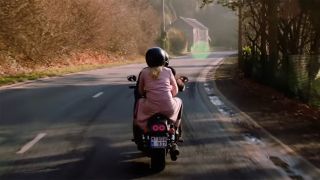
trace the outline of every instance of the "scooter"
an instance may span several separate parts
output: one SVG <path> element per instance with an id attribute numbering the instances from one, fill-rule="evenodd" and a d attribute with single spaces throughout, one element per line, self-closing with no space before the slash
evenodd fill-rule
<path id="1" fill-rule="evenodd" d="M 151 169 L 158 170 L 164 170 L 166 163 L 166 155 L 170 153 L 171 160 L 176 161 L 178 156 L 180 152 L 178 145 L 178 143 L 182 141 L 178 139 L 181 135 L 181 130 L 177 129 L 169 118 L 161 114 L 155 114 L 149 118 L 147 125 L 147 129 L 144 131 L 133 125 L 133 131 L 138 133 L 133 140 L 136 144 L 138 149 L 145 153 L 145 154 L 151 158 Z M 185 89 L 184 85 L 188 80 L 188 78 L 182 75 L 181 80 L 183 83 L 183 87 L 179 87 L 179 90 L 182 91 Z M 135 75 L 131 75 L 127 77 L 128 81 L 137 82 L 137 79 Z M 128 87 L 136 90 L 137 86 L 133 85 Z M 182 86 L 181 82 L 179 86 Z"/>

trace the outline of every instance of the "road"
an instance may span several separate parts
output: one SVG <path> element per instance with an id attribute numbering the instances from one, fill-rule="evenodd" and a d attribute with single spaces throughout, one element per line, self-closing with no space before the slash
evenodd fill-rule
<path id="1" fill-rule="evenodd" d="M 137 151 L 134 143 L 130 141 L 132 137 L 131 124 L 132 119 L 133 91 L 127 87 L 132 84 L 126 80 L 126 75 L 137 74 L 144 64 L 129 65 L 72 74 L 60 77 L 43 79 L 35 81 L 2 88 L 0 90 L 0 180 L 13 180 L 74 179 L 78 180 L 123 179 L 288 179 L 296 177 L 302 178 L 274 163 L 270 157 L 267 144 L 255 143 L 236 131 L 220 107 L 222 102 L 216 99 L 211 92 L 215 87 L 209 87 L 207 73 L 215 68 L 224 57 L 229 56 L 231 52 L 212 53 L 207 59 L 194 59 L 190 57 L 177 58 L 171 61 L 171 65 L 176 68 L 177 72 L 190 77 L 190 82 L 185 92 L 179 94 L 184 103 L 183 126 L 184 142 L 181 146 L 181 154 L 177 162 L 173 162 L 167 157 L 167 166 L 163 172 L 151 172 L 149 166 L 149 159 Z"/>

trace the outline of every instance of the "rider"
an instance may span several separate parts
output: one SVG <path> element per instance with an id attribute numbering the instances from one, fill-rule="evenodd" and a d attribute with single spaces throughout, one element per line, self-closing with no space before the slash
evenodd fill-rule
<path id="1" fill-rule="evenodd" d="M 173 73 L 175 73 L 174 69 L 168 68 L 168 56 L 165 51 L 158 47 L 148 49 L 146 56 L 146 62 L 148 66 L 141 71 L 139 75 L 137 86 L 138 93 L 135 94 L 142 98 L 137 99 L 137 105 L 135 113 L 134 123 L 134 127 L 137 126 L 141 129 L 145 131 L 147 125 L 147 121 L 150 117 L 156 113 L 160 113 L 166 116 L 173 121 L 177 129 L 180 125 L 181 118 L 182 112 L 182 100 L 176 96 L 179 90 L 177 82 L 180 84 L 183 83 L 183 79 L 176 80 Z"/>

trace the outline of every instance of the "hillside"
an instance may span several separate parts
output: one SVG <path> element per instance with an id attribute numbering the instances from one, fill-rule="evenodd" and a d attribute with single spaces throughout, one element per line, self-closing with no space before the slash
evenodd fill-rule
<path id="1" fill-rule="evenodd" d="M 46 0 L 21 0 L 17 1 L 0 1 L 0 76 L 5 76 L 34 71 L 38 69 L 45 69 L 49 67 L 59 67 L 73 65 L 103 63 L 115 60 L 119 57 L 125 58 L 143 53 L 147 47 L 154 45 L 157 38 L 160 25 L 160 19 L 158 14 L 147 0 Z"/>

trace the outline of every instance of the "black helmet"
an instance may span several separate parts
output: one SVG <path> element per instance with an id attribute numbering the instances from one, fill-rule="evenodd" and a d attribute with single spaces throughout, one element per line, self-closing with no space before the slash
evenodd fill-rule
<path id="1" fill-rule="evenodd" d="M 158 47 L 154 47 L 149 49 L 148 49 L 146 53 L 146 62 L 149 67 L 154 67 L 166 65 L 168 64 L 168 54 L 162 49 Z"/>
<path id="2" fill-rule="evenodd" d="M 165 52 L 165 62 L 164 66 L 167 67 L 169 66 L 169 56 L 167 52 Z"/>

